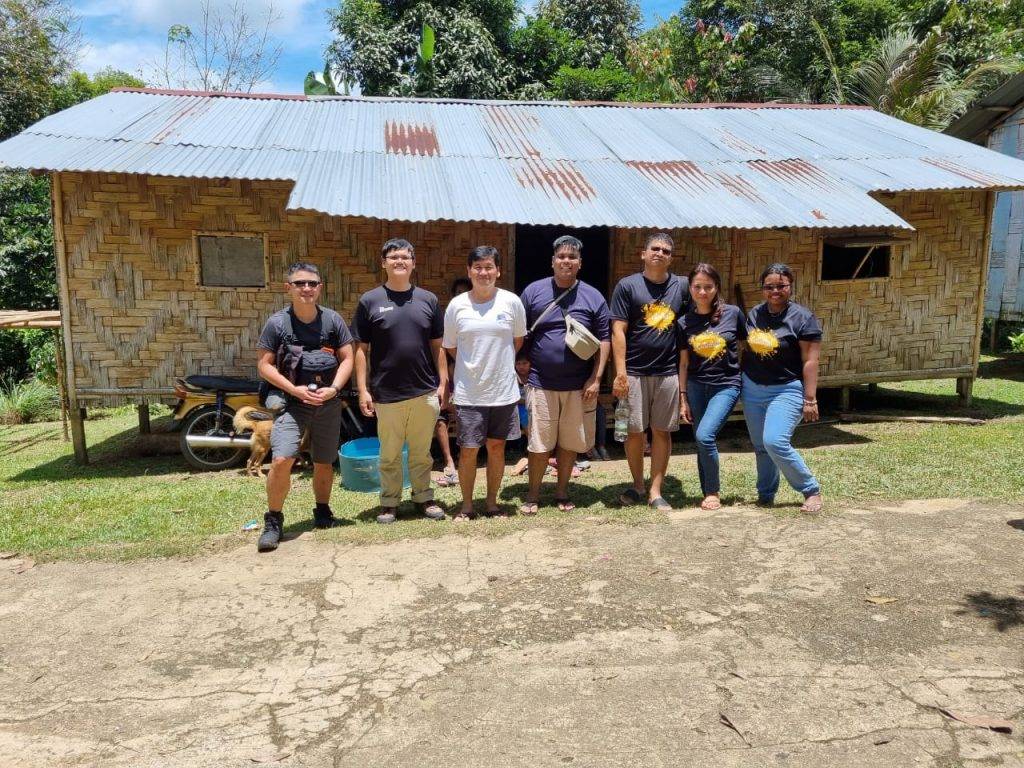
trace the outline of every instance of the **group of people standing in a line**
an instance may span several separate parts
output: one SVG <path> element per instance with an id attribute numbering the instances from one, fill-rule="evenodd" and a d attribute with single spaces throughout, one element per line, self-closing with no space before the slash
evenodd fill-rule
<path id="1" fill-rule="evenodd" d="M 409 241 L 394 238 L 383 245 L 381 258 L 387 281 L 360 297 L 350 330 L 338 313 L 317 304 L 322 288 L 318 267 L 304 262 L 291 266 L 285 278 L 292 305 L 270 317 L 259 340 L 259 372 L 285 404 L 272 432 L 273 461 L 267 482 L 268 506 L 259 551 L 275 549 L 282 535 L 284 503 L 302 434 L 308 430 L 314 467 L 315 526 L 338 525 L 329 507 L 341 414 L 337 396 L 354 369 L 361 411 L 377 419 L 380 448 L 380 523 L 394 523 L 403 488 L 403 449 L 406 445 L 413 500 L 424 517 L 441 520 L 447 515 L 433 497 L 431 439 L 448 431 L 442 412 L 450 403 L 455 412 L 462 502 L 452 519 L 459 521 L 477 517 L 473 496 L 479 449 L 487 448 L 484 515 L 499 515 L 498 493 L 505 468 L 505 443 L 522 435 L 517 359 L 529 361 L 525 398 L 529 483 L 519 512 L 533 516 L 540 507 L 540 487 L 552 453 L 558 461 L 554 502 L 563 510 L 573 508 L 569 485 L 576 456 L 594 447 L 599 390 L 610 357 L 614 364 L 613 395 L 628 406 L 625 451 L 633 482 L 619 502 L 671 509 L 661 494 L 671 452 L 671 435 L 683 421 L 694 426 L 704 510 L 721 507 L 717 435 L 740 397 L 756 455 L 758 504 L 772 505 L 782 475 L 806 500 L 801 510 L 814 514 L 823 508 L 820 485 L 790 441 L 798 422 L 818 419 L 816 396 L 821 325 L 812 312 L 791 300 L 794 274 L 785 264 L 771 264 L 760 277 L 765 300 L 746 314 L 722 300 L 721 277 L 711 264 L 699 263 L 687 278 L 670 273 L 674 243 L 668 233 L 650 235 L 641 254 L 643 270 L 618 282 L 609 305 L 599 290 L 577 279 L 582 265 L 582 242 L 568 235 L 554 241 L 551 277 L 532 282 L 520 296 L 499 287 L 500 253 L 491 246 L 474 247 L 467 259 L 469 289 L 454 295 L 443 313 L 435 295 L 414 285 L 415 250 Z M 644 482 L 646 431 L 650 430 L 650 484 Z"/>

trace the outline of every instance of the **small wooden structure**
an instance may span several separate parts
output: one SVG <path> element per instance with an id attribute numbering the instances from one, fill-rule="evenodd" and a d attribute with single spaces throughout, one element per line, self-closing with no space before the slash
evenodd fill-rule
<path id="1" fill-rule="evenodd" d="M 584 267 L 601 265 L 593 284 L 609 294 L 616 281 L 638 270 L 643 240 L 656 227 L 643 225 L 645 210 L 598 223 L 611 195 L 621 214 L 631 195 L 647 193 L 652 207 L 681 197 L 708 212 L 678 217 L 689 225 L 667 226 L 677 243 L 673 271 L 684 273 L 701 260 L 721 270 L 729 299 L 757 303 L 761 270 L 772 262 L 786 262 L 797 272 L 795 299 L 813 308 L 825 325 L 820 383 L 828 388 L 920 378 L 957 378 L 959 394 L 968 399 L 978 360 L 994 190 L 1024 185 L 1024 163 L 1009 177 L 975 169 L 992 153 L 876 115 L 882 129 L 857 133 L 858 153 L 876 140 L 902 146 L 932 138 L 985 155 L 907 158 L 902 165 L 926 176 L 917 190 L 909 170 L 896 182 L 895 162 L 884 158 L 872 167 L 839 157 L 828 162 L 770 159 L 789 149 L 790 136 L 779 128 L 771 144 L 755 145 L 758 123 L 774 110 L 722 104 L 721 112 L 673 109 L 705 125 L 715 153 L 738 152 L 744 159 L 707 162 L 603 159 L 601 143 L 586 144 L 598 160 L 546 160 L 544 154 L 572 152 L 553 144 L 552 121 L 585 118 L 605 142 L 641 140 L 625 129 L 613 134 L 604 121 L 620 118 L 621 105 L 574 114 L 577 105 L 442 104 L 438 102 L 345 100 L 345 109 L 354 111 L 351 134 L 372 144 L 371 149 L 299 158 L 264 144 L 266 132 L 288 128 L 283 118 L 266 118 L 258 100 L 127 93 L 105 117 L 118 125 L 96 128 L 95 155 L 76 155 L 85 139 L 60 139 L 71 123 L 51 124 L 0 145 L 0 162 L 51 171 L 64 350 L 76 457 L 87 460 L 81 409 L 88 403 L 142 402 L 171 396 L 173 377 L 189 374 L 253 375 L 258 336 L 266 317 L 286 302 L 280 283 L 287 265 L 303 259 L 319 264 L 326 280 L 322 301 L 350 319 L 361 293 L 381 282 L 379 246 L 390 237 L 407 237 L 416 247 L 418 283 L 447 302 L 451 280 L 465 274 L 465 255 L 476 244 L 494 244 L 503 256 L 501 283 L 510 288 L 549 271 L 550 247 L 519 248 L 537 233 L 536 200 L 550 200 L 552 215 L 570 223 L 558 230 L 599 237 L 600 249 L 584 251 Z M 253 138 L 218 137 L 223 149 L 205 149 L 210 133 L 246 123 L 203 114 L 237 100 L 254 114 Z M 445 166 L 474 168 L 480 176 L 436 188 L 451 196 L 446 214 L 434 198 L 402 197 L 403 191 L 432 188 Z M 182 106 L 158 121 L 130 111 L 143 99 L 180 99 Z M 419 222 L 336 212 L 361 203 L 365 192 L 367 211 L 424 209 Z M 521 195 L 523 217 L 483 222 L 480 205 L 500 206 Z M 494 164 L 466 137 L 472 119 L 485 121 L 475 129 L 501 156 Z M 825 113 L 794 106 L 784 120 L 804 118 L 808 136 Z M 628 119 L 658 127 L 666 118 L 655 109 L 631 108 Z M 888 191 L 863 192 L 867 178 L 889 174 Z M 368 128 L 370 109 L 385 109 L 380 137 Z M 333 125 L 330 111 L 309 112 L 319 132 Z M 490 194 L 486 186 L 508 171 L 510 185 Z M 407 110 L 418 118 L 413 128 L 393 122 Z M 384 175 L 367 177 L 363 164 L 379 161 Z M 461 141 L 465 156 L 447 156 L 449 145 Z M 821 128 L 815 139 L 822 148 L 833 134 Z M 861 189 L 841 179 L 847 164 Z M 737 222 L 729 226 L 693 224 L 701 220 Z M 763 223 L 752 228 L 742 224 L 747 214 Z M 739 206 L 724 219 L 717 208 Z M 441 115 L 428 126 L 422 114 Z"/>

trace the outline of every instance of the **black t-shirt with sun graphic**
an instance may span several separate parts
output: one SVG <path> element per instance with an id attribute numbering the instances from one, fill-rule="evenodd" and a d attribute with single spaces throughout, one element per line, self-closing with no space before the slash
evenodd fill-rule
<path id="1" fill-rule="evenodd" d="M 676 322 L 679 350 L 688 349 L 687 379 L 713 386 L 739 386 L 741 381 L 737 341 L 746 339 L 746 322 L 738 307 L 723 303 L 718 321 L 712 322 L 713 313 L 699 314 L 691 308 Z"/>
<path id="2" fill-rule="evenodd" d="M 646 279 L 642 272 L 621 279 L 614 289 L 610 309 L 612 319 L 626 321 L 626 360 L 627 374 L 635 376 L 665 376 L 678 374 L 678 351 L 675 321 L 690 305 L 688 278 L 670 274 L 665 282 L 659 284 Z"/>
<path id="3" fill-rule="evenodd" d="M 778 385 L 801 379 L 803 366 L 799 341 L 820 341 L 822 337 L 822 327 L 817 317 L 807 307 L 791 302 L 777 315 L 769 313 L 766 302 L 754 307 L 747 315 L 747 351 L 743 354 L 742 371 L 754 382 L 763 385 Z"/>

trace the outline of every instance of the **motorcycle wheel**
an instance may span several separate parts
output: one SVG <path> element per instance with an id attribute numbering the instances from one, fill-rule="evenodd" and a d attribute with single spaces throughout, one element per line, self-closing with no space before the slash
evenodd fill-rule
<path id="1" fill-rule="evenodd" d="M 244 463 L 249 452 L 247 448 L 195 448 L 190 446 L 186 439 L 188 435 L 228 435 L 232 429 L 233 409 L 223 407 L 218 421 L 216 406 L 209 405 L 197 409 L 191 412 L 182 423 L 179 443 L 181 452 L 189 465 L 199 470 L 214 471 L 240 466 Z"/>

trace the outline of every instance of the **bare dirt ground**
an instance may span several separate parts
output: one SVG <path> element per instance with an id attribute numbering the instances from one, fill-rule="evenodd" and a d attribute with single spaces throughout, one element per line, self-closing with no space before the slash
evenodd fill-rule
<path id="1" fill-rule="evenodd" d="M 674 512 L 662 523 L 629 527 L 589 517 L 571 526 L 533 528 L 504 538 L 459 535 L 385 545 L 345 546 L 305 535 L 259 557 L 252 546 L 196 559 L 120 564 L 46 563 L 17 574 L 18 560 L 0 560 L 0 766 L 34 766 L 568 766 L 1024 766 L 1024 509 L 944 500 L 832 512 L 815 520 L 752 509 Z M 1011 721 L 1012 735 L 953 721 L 939 707 L 960 715 L 985 715 Z"/>

